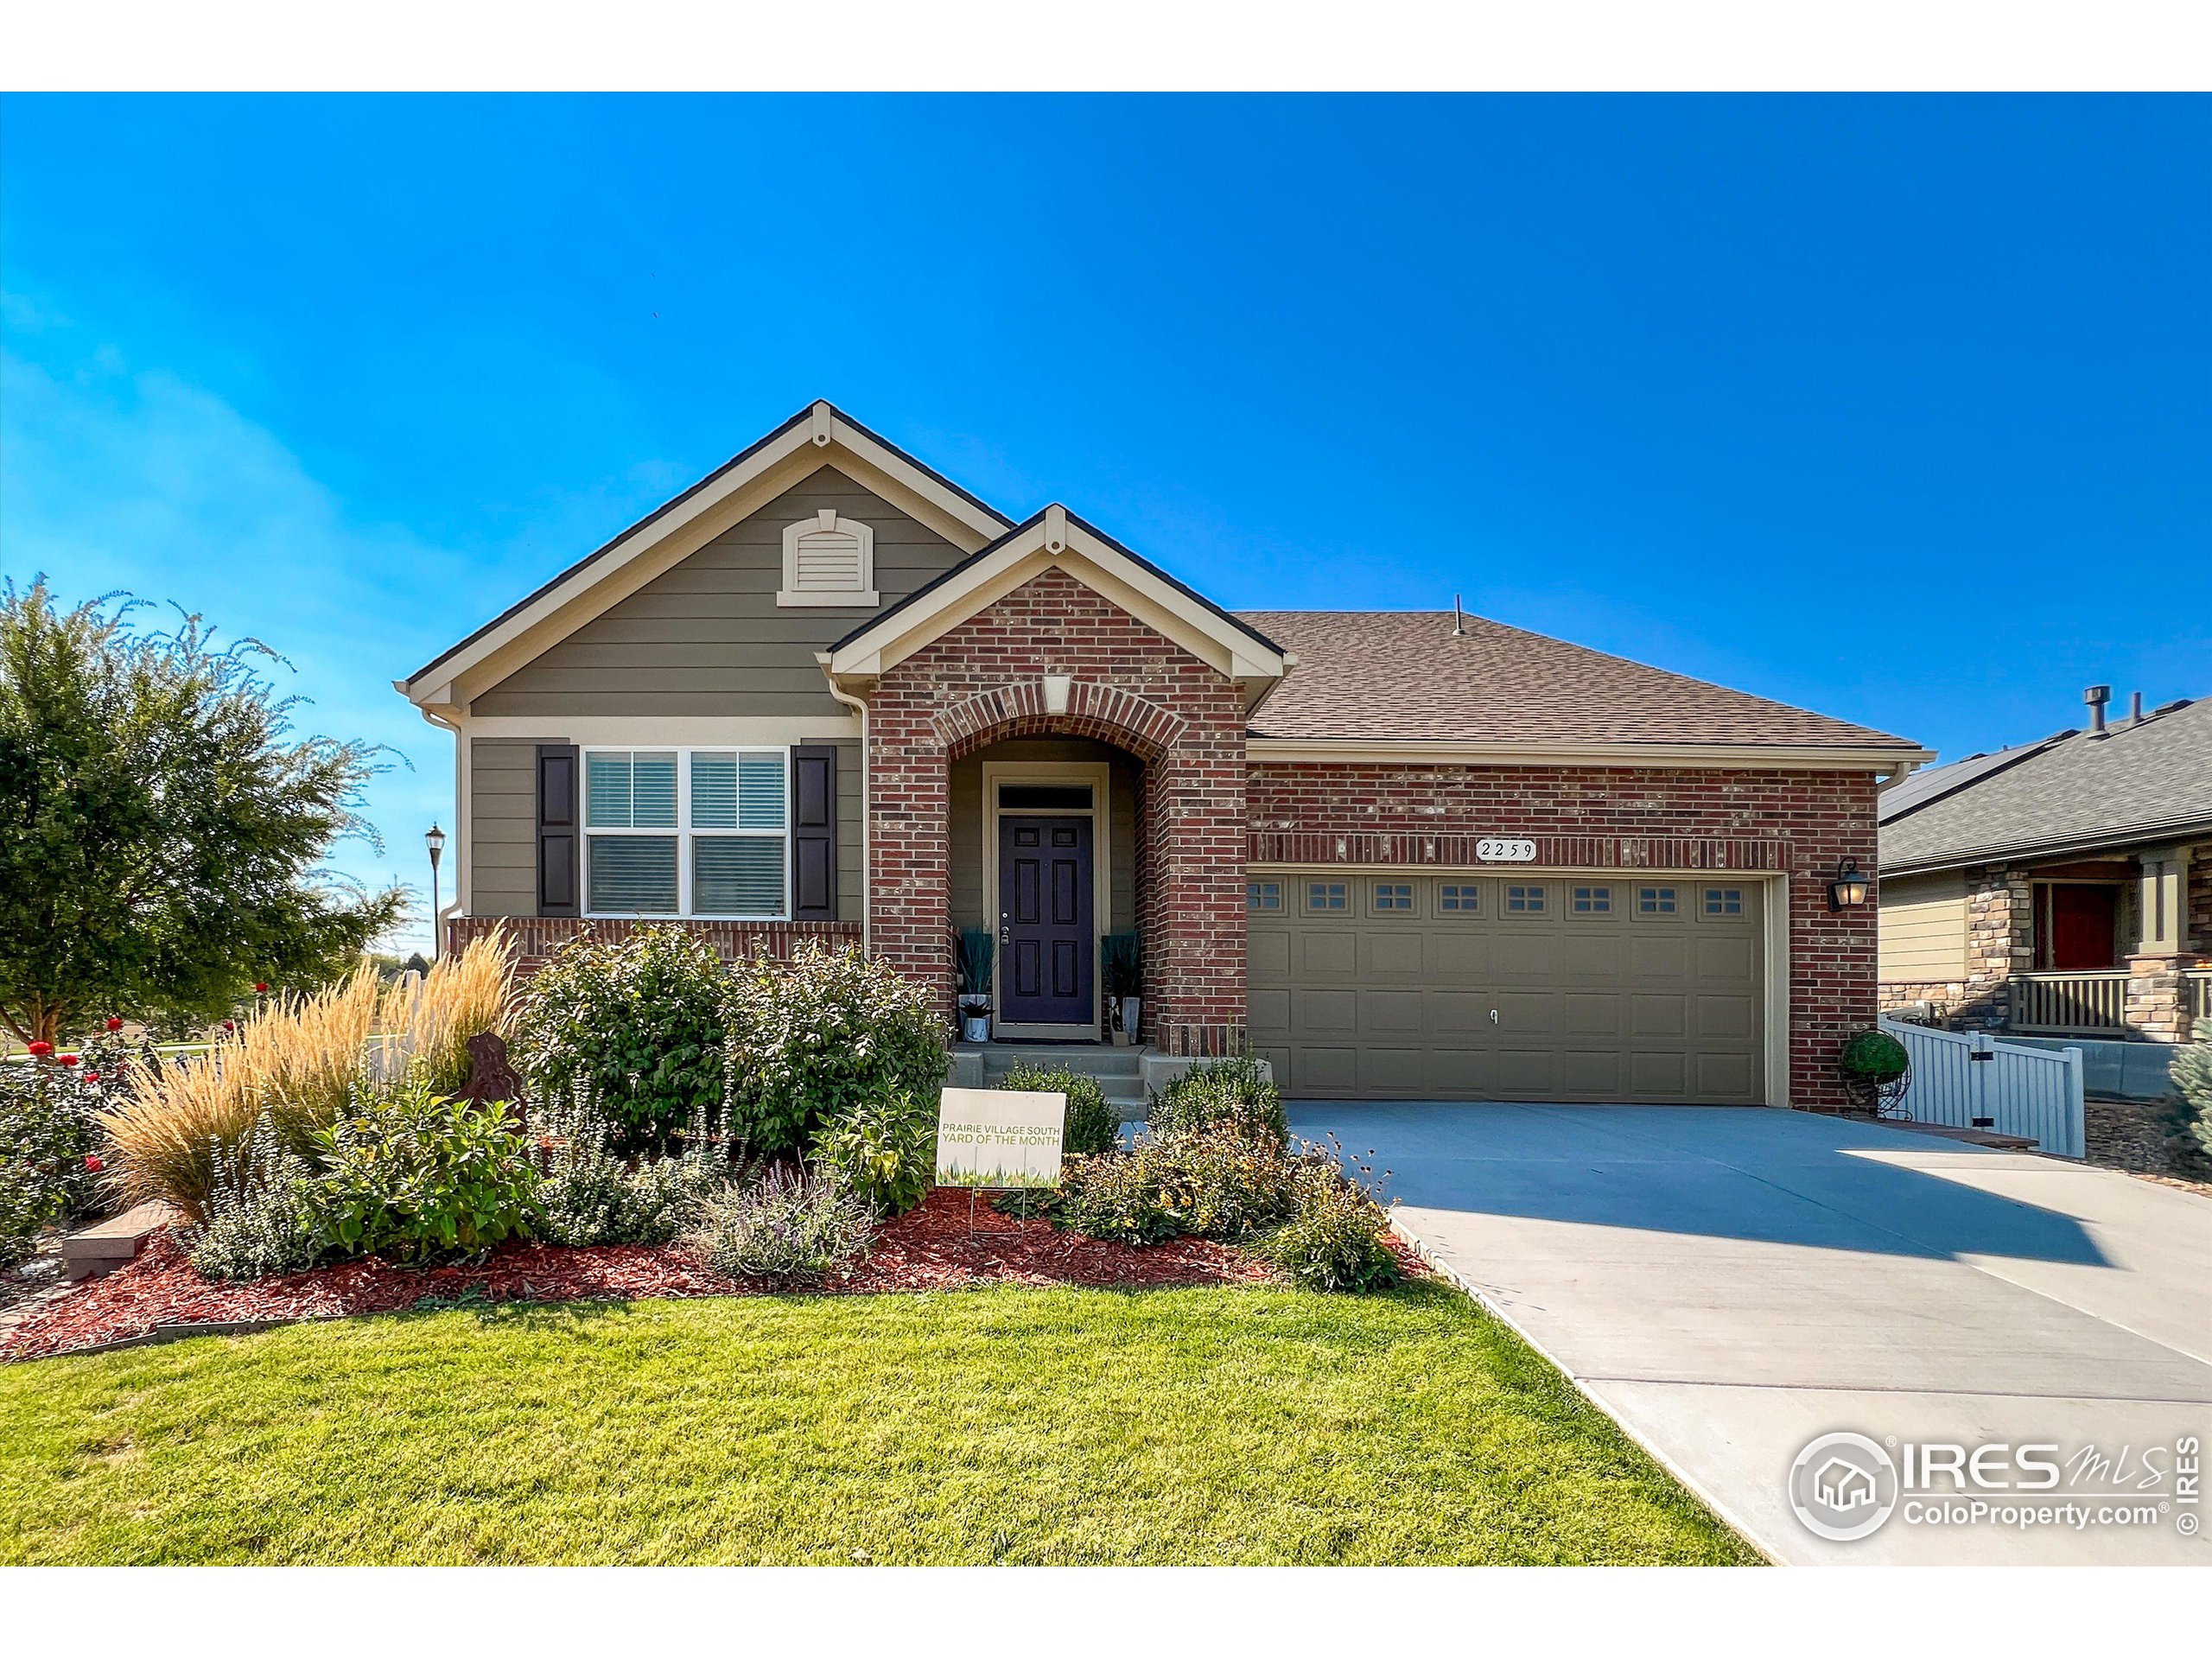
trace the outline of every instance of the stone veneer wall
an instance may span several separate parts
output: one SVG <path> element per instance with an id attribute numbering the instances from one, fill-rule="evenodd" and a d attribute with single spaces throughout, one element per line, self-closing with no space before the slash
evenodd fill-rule
<path id="1" fill-rule="evenodd" d="M 1844 1039 L 1877 1017 L 1877 918 L 1874 905 L 1840 913 L 1830 911 L 1827 887 L 1841 857 L 1876 868 L 1875 781 L 1871 772 L 1590 767 L 1560 768 L 1254 763 L 1247 785 L 1253 861 L 1447 866 L 1473 863 L 1473 839 L 1490 835 L 1535 837 L 1542 865 L 1787 872 L 1790 946 L 1789 1064 L 1793 1105 L 1831 1111 L 1847 1106 L 1835 1057 Z"/>
<path id="2" fill-rule="evenodd" d="M 1048 733 L 1099 738 L 1142 759 L 1137 902 L 1145 951 L 1145 1020 L 1148 1039 L 1170 1055 L 1241 1051 L 1245 1035 L 1244 718 L 1235 683 L 1062 570 L 1049 569 L 884 674 L 869 700 L 870 925 L 874 949 L 903 972 L 930 983 L 950 1016 L 955 988 L 949 940 L 948 767 L 951 760 L 1002 738 Z M 1044 676 L 1071 678 L 1066 712 L 1046 713 Z"/>

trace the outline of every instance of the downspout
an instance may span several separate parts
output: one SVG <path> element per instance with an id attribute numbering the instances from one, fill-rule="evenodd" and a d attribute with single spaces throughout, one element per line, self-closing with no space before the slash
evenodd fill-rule
<path id="1" fill-rule="evenodd" d="M 869 709 L 866 702 L 842 689 L 830 671 L 828 652 L 817 652 L 815 659 L 822 665 L 832 697 L 857 712 L 861 721 L 861 899 L 864 956 L 872 954 L 872 798 L 870 789 Z"/>
<path id="2" fill-rule="evenodd" d="M 450 734 L 455 738 L 454 824 L 455 892 L 449 910 L 465 916 L 467 896 L 473 892 L 473 824 L 465 815 L 466 802 L 463 779 L 468 765 L 467 747 L 460 721 L 438 715 L 429 708 L 417 703 L 418 712 L 427 722 Z M 434 957 L 443 957 L 446 941 L 442 931 L 445 916 L 435 913 L 431 917 L 434 938 Z M 395 682 L 395 686 L 404 693 L 404 683 Z"/>

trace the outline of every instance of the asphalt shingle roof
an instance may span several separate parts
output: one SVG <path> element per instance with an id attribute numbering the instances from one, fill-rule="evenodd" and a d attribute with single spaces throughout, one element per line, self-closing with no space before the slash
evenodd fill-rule
<path id="1" fill-rule="evenodd" d="M 2075 731 L 2025 747 L 2014 754 L 1977 755 L 1915 775 L 1900 799 L 1883 798 L 1879 841 L 1882 868 L 1894 870 L 1972 862 L 2007 854 L 2137 843 L 2212 827 L 2212 699 L 2169 704 L 2135 723 L 2118 722 L 2102 738 Z"/>
<path id="2" fill-rule="evenodd" d="M 1465 617 L 1464 636 L 1455 638 L 1453 613 L 1249 611 L 1236 616 L 1299 658 L 1298 664 L 1251 718 L 1252 735 L 1274 738 L 1520 743 L 1694 744 L 1916 748 L 1908 740 L 1477 617 Z"/>

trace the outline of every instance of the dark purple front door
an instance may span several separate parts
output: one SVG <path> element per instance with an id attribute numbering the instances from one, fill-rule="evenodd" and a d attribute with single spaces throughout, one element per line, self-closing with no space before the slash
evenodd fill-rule
<path id="1" fill-rule="evenodd" d="M 1095 1028 L 1093 982 L 1096 949 L 1093 928 L 1093 821 L 1088 817 L 1038 817 L 1007 815 L 1000 822 L 1000 1020 L 1014 1025 L 1064 1025 Z"/>

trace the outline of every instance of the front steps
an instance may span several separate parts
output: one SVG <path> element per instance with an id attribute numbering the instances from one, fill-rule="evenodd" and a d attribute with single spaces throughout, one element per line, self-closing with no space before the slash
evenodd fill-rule
<path id="1" fill-rule="evenodd" d="M 963 1043 L 955 1046 L 949 1082 L 957 1086 L 994 1088 L 1015 1067 L 1025 1065 L 1072 1071 L 1097 1079 L 1109 1104 L 1116 1109 L 1124 1122 L 1142 1121 L 1149 1107 L 1145 1079 L 1146 1060 L 1153 1052 L 1148 1046 L 1117 1046 L 1077 1044 L 995 1042 L 979 1045 Z"/>

